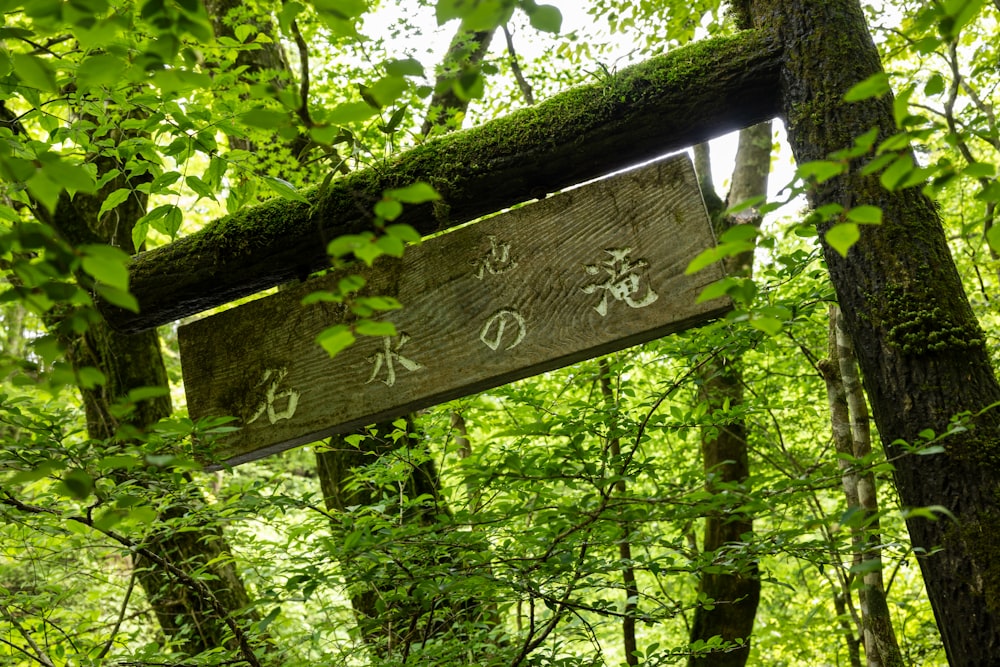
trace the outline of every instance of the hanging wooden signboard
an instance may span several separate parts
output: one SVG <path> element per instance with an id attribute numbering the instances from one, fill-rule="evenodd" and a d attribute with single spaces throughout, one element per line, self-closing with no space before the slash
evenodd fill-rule
<path id="1" fill-rule="evenodd" d="M 350 321 L 345 306 L 330 302 L 302 306 L 302 298 L 318 290 L 331 290 L 341 276 L 327 275 L 181 327 L 178 334 L 190 416 L 233 415 L 241 428 L 218 444 L 214 459 L 237 464 L 483 390 L 680 331 L 718 317 L 732 308 L 727 299 L 695 303 L 702 288 L 721 277 L 721 269 L 709 268 L 688 276 L 684 272 L 690 260 L 715 241 L 689 158 L 683 154 L 597 181 L 430 239 L 407 250 L 401 259 L 380 257 L 372 268 L 355 270 L 367 280 L 366 294 L 396 297 L 405 307 L 381 316 L 395 325 L 398 336 L 357 338 L 357 342 L 332 358 L 316 342 L 317 334 L 333 324 Z"/>

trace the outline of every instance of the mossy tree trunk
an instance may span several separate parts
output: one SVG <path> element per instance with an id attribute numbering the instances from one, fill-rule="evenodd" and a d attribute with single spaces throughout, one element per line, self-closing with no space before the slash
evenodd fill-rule
<path id="1" fill-rule="evenodd" d="M 199 578 L 215 599 L 215 605 L 156 564 L 136 559 L 137 577 L 167 639 L 186 654 L 193 655 L 223 646 L 236 650 L 240 644 L 218 611 L 221 607 L 231 615 L 246 614 L 251 619 L 249 596 L 232 562 L 225 540 L 219 526 L 192 520 L 183 532 L 171 529 L 170 520 L 196 514 L 205 503 L 200 491 L 191 483 L 160 516 L 165 523 L 142 546 L 189 574 L 200 570 L 205 576 Z M 112 408 L 132 391 L 142 387 L 169 387 L 156 330 L 129 335 L 116 332 L 99 319 L 80 337 L 67 330 L 62 332 L 69 345 L 69 358 L 75 369 L 94 367 L 103 372 L 107 382 L 92 388 L 81 388 L 89 437 L 100 440 L 139 438 L 146 428 L 172 413 L 169 393 L 139 402 L 132 412 L 123 417 Z M 105 195 L 129 184 L 119 176 L 94 195 L 62 196 L 53 218 L 59 231 L 75 243 L 88 242 L 108 243 L 134 254 L 130 228 L 145 212 L 145 197 L 136 195 L 105 216 L 97 215 Z M 114 168 L 98 159 L 99 169 Z M 244 656 L 253 664 L 259 664 L 252 656 Z M 66 321 L 54 325 L 65 327 Z"/>
<path id="2" fill-rule="evenodd" d="M 932 520 L 913 514 L 906 519 L 951 667 L 994 666 L 1000 651 L 1000 414 L 994 406 L 1000 401 L 1000 389 L 977 322 L 965 294 L 934 205 L 917 187 L 891 192 L 882 188 L 878 176 L 860 173 L 870 155 L 853 161 L 846 173 L 816 186 L 810 193 L 810 204 L 874 205 L 883 209 L 883 224 L 863 227 L 860 239 L 844 258 L 826 244 L 824 253 L 845 321 L 856 351 L 878 430 L 894 471 L 895 485 L 904 508 L 943 506 L 949 514 Z M 842 97 L 853 85 L 882 70 L 858 0 L 798 2 L 791 0 L 750 0 L 741 4 L 755 27 L 771 31 L 785 47 L 781 77 L 782 105 L 791 145 L 798 163 L 825 159 L 833 151 L 851 146 L 854 138 L 876 127 L 883 139 L 895 133 L 891 95 L 849 104 Z M 943 453 L 916 456 L 908 447 L 920 445 L 925 428 L 943 435 L 955 417 L 965 418 L 968 428 L 939 440 Z"/>
<path id="3" fill-rule="evenodd" d="M 728 550 L 739 549 L 753 530 L 753 517 L 747 513 L 734 512 L 732 507 L 722 507 L 705 518 L 704 551 L 729 560 L 747 563 L 737 571 L 702 574 L 698 586 L 699 598 L 712 601 L 711 605 L 699 604 L 695 609 L 691 632 L 691 642 L 720 636 L 727 642 L 743 642 L 742 646 L 690 657 L 688 667 L 744 667 L 749 656 L 751 634 L 759 602 L 761 585 L 755 561 L 738 556 L 734 558 L 723 555 Z M 739 413 L 743 402 L 743 376 L 739 360 L 729 355 L 720 355 L 700 372 L 700 399 L 708 403 L 715 425 L 704 430 L 701 443 L 707 491 L 724 494 L 736 506 L 745 504 L 744 499 L 748 493 L 749 463 L 746 420 Z M 708 176 L 710 167 L 707 162 L 699 175 L 718 234 L 734 224 L 759 224 L 760 216 L 750 209 L 738 217 L 723 216 L 723 209 L 754 197 L 766 195 L 771 153 L 771 122 L 741 130 L 732 182 L 726 202 L 718 201 Z M 728 263 L 727 272 L 731 275 L 749 275 L 752 269 L 753 253 L 743 253 Z"/>

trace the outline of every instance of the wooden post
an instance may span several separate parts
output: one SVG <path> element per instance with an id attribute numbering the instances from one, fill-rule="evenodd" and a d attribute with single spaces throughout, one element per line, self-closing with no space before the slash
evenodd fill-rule
<path id="1" fill-rule="evenodd" d="M 721 270 L 703 270 L 690 277 L 683 272 L 692 258 L 713 243 L 712 229 L 688 157 L 678 156 L 580 187 L 429 240 L 407 249 L 402 259 L 380 257 L 371 269 L 359 270 L 370 294 L 396 297 L 405 307 L 384 314 L 397 327 L 396 337 L 364 337 L 332 358 L 316 343 L 317 333 L 334 324 L 351 321 L 343 304 L 329 303 L 301 306 L 304 295 L 333 287 L 341 276 L 326 276 L 181 327 L 178 333 L 190 416 L 233 415 L 240 419 L 241 429 L 220 443 L 214 458 L 235 464 L 603 354 L 697 325 L 730 310 L 728 299 L 696 303 L 701 288 L 721 277 Z"/>

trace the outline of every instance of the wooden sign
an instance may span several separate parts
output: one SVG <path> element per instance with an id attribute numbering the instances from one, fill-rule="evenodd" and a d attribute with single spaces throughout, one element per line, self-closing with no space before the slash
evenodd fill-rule
<path id="1" fill-rule="evenodd" d="M 690 260 L 715 241 L 689 158 L 684 154 L 609 177 L 408 247 L 402 259 L 381 257 L 372 268 L 355 270 L 367 279 L 366 293 L 396 297 L 405 307 L 382 316 L 396 325 L 397 337 L 364 337 L 332 358 L 315 342 L 320 330 L 349 320 L 345 306 L 333 302 L 301 306 L 302 297 L 317 290 L 332 290 L 339 276 L 325 276 L 179 328 L 178 333 L 190 416 L 233 415 L 240 419 L 241 428 L 221 443 L 215 457 L 234 465 L 310 442 L 683 330 L 720 316 L 732 307 L 728 300 L 695 303 L 701 288 L 721 277 L 721 269 L 706 269 L 691 276 L 683 274 Z"/>

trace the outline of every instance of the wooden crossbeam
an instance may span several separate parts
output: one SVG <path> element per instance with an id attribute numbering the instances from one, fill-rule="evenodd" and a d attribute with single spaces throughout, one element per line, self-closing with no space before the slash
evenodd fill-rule
<path id="1" fill-rule="evenodd" d="M 218 220 L 199 233 L 135 257 L 130 269 L 131 287 L 141 306 L 138 314 L 105 305 L 102 309 L 110 324 L 123 331 L 141 331 L 300 278 L 327 266 L 326 242 L 338 235 L 371 229 L 372 207 L 385 190 L 421 180 L 431 183 L 444 197 L 437 205 L 408 206 L 401 219 L 426 235 L 708 139 L 778 115 L 780 44 L 750 30 L 734 37 L 705 40 L 649 60 L 593 84 L 569 90 L 542 103 L 474 128 L 427 142 L 386 163 L 334 180 L 326 192 L 308 194 L 309 204 L 275 200 Z"/>

